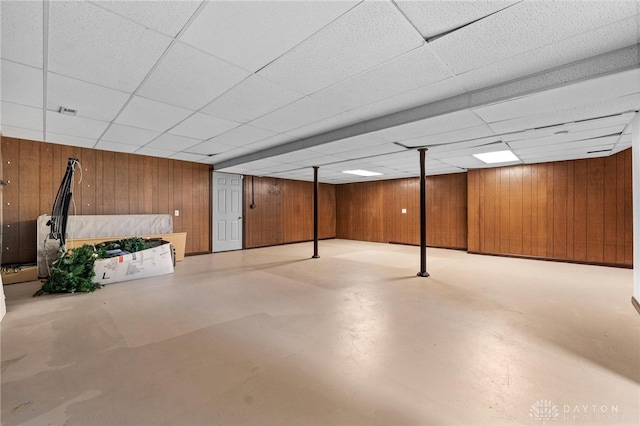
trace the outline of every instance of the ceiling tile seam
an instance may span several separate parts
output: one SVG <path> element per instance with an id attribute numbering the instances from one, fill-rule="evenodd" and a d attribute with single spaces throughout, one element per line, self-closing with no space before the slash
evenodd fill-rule
<path id="1" fill-rule="evenodd" d="M 630 131 L 631 127 L 631 123 L 633 122 L 635 117 L 638 113 L 637 110 L 635 114 L 624 128 L 620 134 L 620 135 L 614 144 L 611 150 L 611 153 L 613 153 L 620 143 L 624 136 L 627 131 Z M 638 3 L 638 7 L 640 10 L 640 3 Z"/>
<path id="2" fill-rule="evenodd" d="M 543 129 L 547 128 L 563 126 L 598 120 L 620 116 L 631 113 L 637 113 L 639 110 L 628 110 L 612 114 L 608 114 L 603 116 L 599 116 L 580 119 L 579 120 L 550 124 L 538 127 L 534 127 L 516 131 L 500 133 L 496 133 L 495 136 L 500 136 L 500 137 L 522 133 L 529 131 L 534 131 Z M 493 125 L 508 122 L 513 119 L 508 119 L 504 120 L 501 120 L 487 124 L 491 129 L 491 125 Z M 527 118 L 526 117 L 520 117 L 517 119 Z"/>
<path id="3" fill-rule="evenodd" d="M 425 38 L 426 43 L 430 43 L 451 34 L 464 28 L 472 25 L 476 23 L 492 16 L 518 4 L 522 3 L 523 0 L 521 0 L 506 6 L 501 9 L 497 10 L 479 18 L 477 18 L 467 23 L 461 25 L 453 29 L 445 31 L 439 34 Z"/>
<path id="4" fill-rule="evenodd" d="M 2 62 L 3 61 L 4 61 L 19 65 L 23 66 L 36 70 L 40 70 L 44 69 L 42 67 L 38 67 L 33 65 L 20 62 L 12 59 L 6 58 L 0 58 Z"/>
<path id="5" fill-rule="evenodd" d="M 101 88 L 102 88 L 130 95 L 131 93 L 124 90 L 89 81 L 73 76 L 70 76 L 56 71 L 48 70 L 48 73 L 66 78 Z"/>
<path id="6" fill-rule="evenodd" d="M 136 25 L 144 28 L 144 29 L 163 36 L 166 37 L 173 38 L 171 39 L 178 37 L 163 32 L 154 28 L 148 26 L 134 19 L 113 10 L 107 8 L 101 5 L 100 1 L 90 0 L 85 0 L 90 4 L 103 10 L 109 13 Z M 198 14 L 200 9 L 202 5 L 206 1 L 202 1 L 200 5 L 192 15 L 185 25 L 185 26 L 190 22 L 194 15 Z M 181 30 L 178 34 L 180 34 Z"/>
<path id="7" fill-rule="evenodd" d="M 394 7 L 398 12 L 404 18 L 420 37 L 420 39 L 421 37 L 426 44 L 428 42 L 427 41 L 416 25 L 414 23 L 399 6 L 395 0 L 391 0 L 391 2 Z"/>
<path id="8" fill-rule="evenodd" d="M 620 20 L 578 33 L 552 42 L 532 48 L 528 50 L 519 52 L 510 56 L 502 58 L 498 61 L 492 62 L 477 68 L 470 69 L 455 75 L 459 76 L 486 68 L 490 66 L 511 60 L 518 57 L 525 57 L 535 51 L 544 49 L 562 42 L 583 36 L 586 34 L 594 32 L 608 26 L 614 25 L 625 20 L 632 18 L 634 16 L 629 16 Z M 544 73 L 558 69 L 573 63 L 580 62 L 580 60 L 568 64 L 564 64 L 529 75 L 530 76 L 535 76 L 539 74 Z M 612 53 L 610 51 L 583 59 L 583 60 L 587 60 Z M 634 44 L 618 49 L 619 50 L 635 46 Z"/>
<path id="9" fill-rule="evenodd" d="M 317 30 L 302 40 L 297 44 L 293 46 L 278 56 L 256 70 L 247 70 L 256 75 L 280 59 L 284 56 L 293 51 L 306 42 L 331 25 L 335 22 L 343 17 L 349 13 L 362 4 L 365 0 L 360 0 L 359 2 Z"/>
<path id="10" fill-rule="evenodd" d="M 111 126 L 118 118 L 131 102 L 134 98 L 165 58 L 172 49 L 174 45 L 178 42 L 178 38 L 184 33 L 199 14 L 206 4 L 207 3 L 203 1 L 178 33 L 175 38 L 173 38 L 167 47 L 136 88 L 130 95 L 128 99 L 112 119 L 110 123 L 107 127 L 97 139 L 95 145 L 94 143 L 93 148 L 99 143 Z M 195 112 L 191 115 L 195 114 Z"/>
<path id="11" fill-rule="evenodd" d="M 276 130 L 267 129 L 251 123 L 258 120 L 262 117 L 281 110 L 284 108 L 289 106 L 296 102 L 300 101 L 302 99 L 307 98 L 314 103 L 331 108 L 331 105 L 328 105 L 327 103 L 316 100 L 307 95 L 306 95 L 301 98 L 288 104 L 271 111 L 270 112 L 248 122 L 246 124 L 250 125 L 253 127 L 260 128 L 264 130 L 274 131 Z M 297 130 L 320 122 L 337 116 L 345 113 L 344 111 L 338 110 L 341 112 L 320 119 L 312 122 L 306 123 L 302 125 L 295 128 L 289 129 L 283 132 L 277 132 L 280 133 L 285 133 Z"/>
<path id="12" fill-rule="evenodd" d="M 438 83 L 451 78 L 455 78 L 456 76 L 435 52 L 429 47 L 430 51 L 439 62 L 442 67 L 449 73 L 449 76 L 431 82 L 424 85 L 388 96 L 368 103 L 344 110 L 342 112 L 349 112 L 387 100 L 392 98 L 398 96 L 422 89 L 430 85 Z M 308 94 L 307 96 L 311 96 L 316 95 L 323 91 L 331 88 L 337 85 L 345 83 L 371 71 L 397 60 L 403 56 L 407 55 L 418 49 L 425 48 L 425 46 L 421 45 L 400 54 L 381 63 L 360 72 L 316 91 Z"/>
<path id="13" fill-rule="evenodd" d="M 463 110 L 475 108 L 530 94 L 538 93 L 571 83 L 584 81 L 636 68 L 639 61 L 639 57 L 631 58 L 627 57 L 629 49 L 638 48 L 634 45 L 551 69 L 531 76 L 527 76 L 437 101 L 428 103 L 329 131 L 296 140 L 276 147 L 270 148 L 224 161 L 221 167 L 227 167 L 288 152 L 332 142 L 349 137 L 365 134 Z M 599 65 L 600 61 L 608 66 L 605 71 L 593 67 L 594 62 Z M 582 72 L 572 80 L 567 80 L 571 75 L 575 76 L 577 70 Z"/>
<path id="14" fill-rule="evenodd" d="M 42 140 L 46 142 L 47 128 L 47 113 L 48 91 L 48 53 L 49 31 L 49 8 L 50 4 L 49 1 L 43 1 L 43 61 L 42 65 L 43 79 L 43 92 L 42 96 L 43 102 L 42 108 L 43 122 L 43 135 Z"/>
<path id="15" fill-rule="evenodd" d="M 255 75 L 255 73 L 252 73 L 239 82 L 234 85 L 223 92 L 217 96 L 212 100 L 198 110 L 198 111 L 211 116 L 222 119 L 226 119 L 205 111 L 203 110 L 210 106 L 220 98 L 242 84 Z M 299 94 L 300 97 L 284 106 L 288 106 L 288 105 L 301 99 L 306 96 L 304 94 L 292 89 L 286 87 L 286 90 Z M 249 121 L 243 122 L 241 124 L 247 124 L 264 116 L 276 110 L 272 110 L 258 117 L 256 117 Z M 272 81 L 260 76 L 260 78 L 269 81 L 269 82 L 285 89 L 281 84 Z M 233 119 L 228 121 L 234 121 Z"/>

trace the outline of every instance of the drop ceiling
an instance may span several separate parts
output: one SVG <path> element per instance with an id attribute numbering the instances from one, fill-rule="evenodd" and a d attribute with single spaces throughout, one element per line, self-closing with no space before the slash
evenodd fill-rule
<path id="1" fill-rule="evenodd" d="M 336 183 L 418 176 L 420 167 L 415 147 L 427 147 L 427 174 L 455 173 L 488 166 L 475 158 L 473 154 L 510 149 L 521 159 L 516 164 L 608 156 L 631 146 L 630 122 L 640 107 L 640 2 L 631 0 L 583 1 L 297 1 L 1 1 L 1 132 L 5 136 L 211 164 L 219 171 L 304 180 L 312 180 L 312 166 L 320 166 L 320 181 Z M 383 174 L 371 177 L 360 177 L 341 173 L 356 168 Z M 77 110 L 76 116 L 59 114 L 61 106 Z"/>

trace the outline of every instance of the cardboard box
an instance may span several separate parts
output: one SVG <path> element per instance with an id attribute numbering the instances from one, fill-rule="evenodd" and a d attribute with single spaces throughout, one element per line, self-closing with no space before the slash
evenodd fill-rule
<path id="1" fill-rule="evenodd" d="M 106 259 L 99 259 L 95 261 L 94 266 L 95 275 L 94 282 L 102 285 L 156 276 L 174 273 L 174 250 L 171 243 L 164 241 L 162 245 L 137 252 Z"/>
<path id="2" fill-rule="evenodd" d="M 23 282 L 34 281 L 38 279 L 37 266 L 22 266 L 20 267 L 3 269 L 2 276 L 2 284 L 10 284 Z"/>
<path id="3" fill-rule="evenodd" d="M 176 260 L 178 262 L 184 260 L 186 241 L 186 232 L 181 233 L 161 234 L 148 234 L 134 235 L 141 238 L 158 238 L 170 242 L 175 250 Z M 82 246 L 84 244 L 89 244 L 93 245 L 111 240 L 119 240 L 132 237 L 131 235 L 129 236 L 117 236 L 101 237 L 77 239 L 68 239 L 66 243 L 67 250 Z"/>

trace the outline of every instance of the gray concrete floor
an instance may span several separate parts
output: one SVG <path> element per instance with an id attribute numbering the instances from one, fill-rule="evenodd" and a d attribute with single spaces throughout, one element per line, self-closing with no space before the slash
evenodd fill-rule
<path id="1" fill-rule="evenodd" d="M 428 249 L 430 278 L 416 278 L 419 250 L 415 247 L 337 240 L 320 241 L 320 259 L 311 259 L 311 243 L 189 257 L 171 275 L 111 285 L 90 294 L 31 296 L 39 282 L 6 286 L 8 313 L 1 325 L 2 392 L 1 399 L 2 424 L 64 425 L 249 424 L 298 425 L 458 424 L 481 425 L 518 424 L 543 425 L 608 424 L 637 424 L 640 420 L 640 318 L 631 305 L 632 270 L 474 255 L 458 251 Z M 548 411 L 532 410 L 547 403 Z"/>

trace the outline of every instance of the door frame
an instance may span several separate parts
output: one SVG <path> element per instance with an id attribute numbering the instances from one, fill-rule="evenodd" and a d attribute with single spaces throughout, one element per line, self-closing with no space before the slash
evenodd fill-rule
<path id="1" fill-rule="evenodd" d="M 240 210 L 241 220 L 240 232 L 242 233 L 240 241 L 241 248 L 235 250 L 244 250 L 246 246 L 245 241 L 245 190 L 244 185 L 245 175 L 234 173 L 229 173 L 217 171 L 212 167 L 210 170 L 210 210 L 210 216 L 209 223 L 211 224 L 210 241 L 210 246 L 209 251 L 212 253 L 220 253 L 214 251 L 215 239 L 215 200 L 216 196 L 215 191 L 216 187 L 215 174 L 219 174 L 231 176 L 239 176 L 241 181 L 240 185 L 241 189 Z M 227 250 L 230 251 L 235 251 L 233 250 Z"/>

